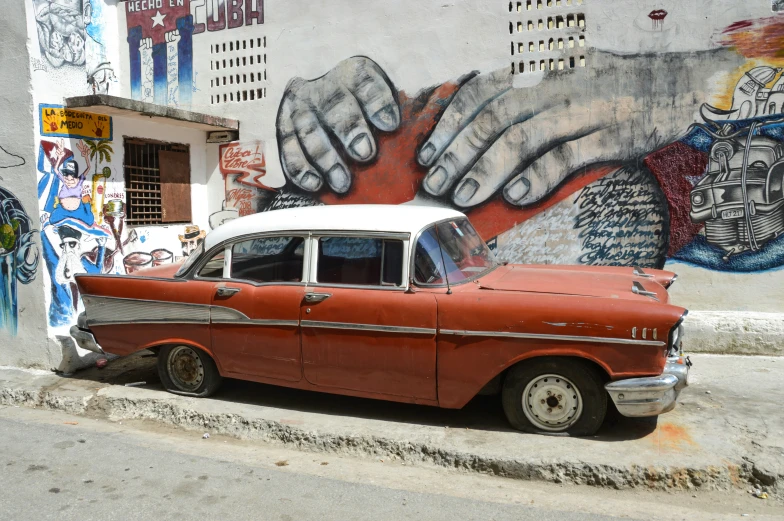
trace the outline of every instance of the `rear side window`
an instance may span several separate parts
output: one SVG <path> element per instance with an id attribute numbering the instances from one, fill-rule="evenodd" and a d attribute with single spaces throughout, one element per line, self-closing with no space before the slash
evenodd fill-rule
<path id="1" fill-rule="evenodd" d="M 300 282 L 302 278 L 304 262 L 304 237 L 269 237 L 248 240 L 232 245 L 231 278 L 260 282 Z"/>
<path id="2" fill-rule="evenodd" d="M 323 237 L 318 240 L 318 265 L 316 278 L 319 283 L 376 286 L 403 286 L 402 272 L 403 266 L 403 242 L 399 240 L 355 237 Z"/>

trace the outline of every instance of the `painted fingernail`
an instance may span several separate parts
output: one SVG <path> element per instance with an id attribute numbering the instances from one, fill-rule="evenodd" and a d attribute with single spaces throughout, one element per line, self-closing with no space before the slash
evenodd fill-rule
<path id="1" fill-rule="evenodd" d="M 360 134 L 352 140 L 349 146 L 352 153 L 361 160 L 365 160 L 370 158 L 373 152 L 372 145 L 370 139 L 366 133 Z"/>
<path id="2" fill-rule="evenodd" d="M 328 181 L 333 190 L 339 193 L 345 193 L 348 189 L 350 185 L 349 177 L 342 165 L 336 163 L 327 173 Z"/>
<path id="3" fill-rule="evenodd" d="M 375 113 L 372 118 L 376 123 L 379 129 L 385 131 L 391 131 L 396 129 L 399 123 L 397 110 L 395 106 L 391 105 L 387 105 Z"/>
<path id="4" fill-rule="evenodd" d="M 432 170 L 425 180 L 425 187 L 430 194 L 434 195 L 440 195 L 447 179 L 447 173 L 444 167 L 439 166 Z"/>
<path id="5" fill-rule="evenodd" d="M 530 189 L 530 182 L 525 177 L 521 177 L 509 185 L 504 190 L 504 194 L 508 202 L 517 203 L 529 193 Z"/>
<path id="6" fill-rule="evenodd" d="M 475 194 L 479 188 L 479 184 L 476 180 L 472 179 L 466 179 L 458 188 L 455 194 L 454 199 L 455 202 L 460 205 L 466 205 Z"/>
<path id="7" fill-rule="evenodd" d="M 311 171 L 307 171 L 300 176 L 299 183 L 300 187 L 306 190 L 311 191 L 317 191 L 320 187 L 322 182 L 320 177 Z"/>
<path id="8" fill-rule="evenodd" d="M 419 151 L 419 160 L 420 164 L 428 165 L 435 152 L 435 147 L 432 143 L 428 143 Z"/>

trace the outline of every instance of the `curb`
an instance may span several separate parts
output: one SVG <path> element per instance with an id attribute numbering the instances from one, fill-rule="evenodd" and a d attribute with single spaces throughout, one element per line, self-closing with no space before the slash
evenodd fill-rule
<path id="1" fill-rule="evenodd" d="M 22 385 L 0 380 L 0 404 L 51 410 L 111 421 L 144 420 L 197 432 L 211 432 L 248 440 L 258 440 L 313 452 L 377 458 L 424 464 L 521 480 L 533 480 L 564 484 L 587 485 L 617 489 L 642 488 L 661 490 L 725 490 L 764 486 L 772 497 L 780 497 L 782 477 L 777 470 L 770 470 L 744 457 L 741 461 L 719 460 L 722 464 L 701 466 L 649 465 L 591 462 L 579 457 L 553 459 L 497 457 L 457 450 L 439 443 L 438 439 L 413 442 L 378 435 L 344 434 L 320 430 L 305 429 L 263 416 L 264 406 L 249 414 L 226 413 L 224 403 L 177 396 L 162 392 L 46 376 L 41 378 L 54 382 L 47 386 Z M 78 386 L 82 383 L 90 383 L 92 391 Z"/>

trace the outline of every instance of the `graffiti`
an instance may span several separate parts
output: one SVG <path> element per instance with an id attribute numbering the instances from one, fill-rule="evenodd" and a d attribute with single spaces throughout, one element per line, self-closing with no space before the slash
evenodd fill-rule
<path id="1" fill-rule="evenodd" d="M 268 188 L 260 179 L 266 175 L 266 163 L 263 150 L 265 146 L 259 140 L 249 143 L 230 143 L 221 145 L 219 149 L 220 157 L 219 169 L 224 177 L 231 174 L 238 174 L 235 183 L 264 189 Z"/>
<path id="2" fill-rule="evenodd" d="M 50 72 L 46 62 L 42 59 L 31 57 L 31 64 L 33 71 L 37 71 Z"/>
<path id="3" fill-rule="evenodd" d="M 201 230 L 198 225 L 189 225 L 186 226 L 183 234 L 178 236 L 181 244 L 183 257 L 188 257 L 203 241 L 207 234 L 206 230 Z"/>
<path id="4" fill-rule="evenodd" d="M 784 0 L 771 0 L 771 5 L 772 11 L 777 12 L 779 12 L 784 11 Z"/>
<path id="5" fill-rule="evenodd" d="M 0 169 L 13 168 L 11 167 L 21 166 L 25 164 L 25 159 L 22 157 L 7 151 L 0 145 Z"/>
<path id="6" fill-rule="evenodd" d="M 189 0 L 168 0 L 164 2 L 140 0 L 125 2 L 126 7 L 130 64 L 131 92 L 133 99 L 165 105 L 190 105 L 193 91 L 193 57 L 192 36 L 194 32 L 193 17 L 190 13 Z"/>
<path id="7" fill-rule="evenodd" d="M 91 194 L 93 214 L 97 216 L 97 222 L 99 225 L 103 223 L 104 193 L 106 189 L 106 183 L 112 174 L 111 168 L 105 166 L 98 174 L 98 166 L 100 162 L 110 163 L 113 150 L 109 142 L 105 140 L 96 141 L 94 140 L 85 141 L 90 151 L 89 155 L 95 166 L 95 171 L 92 180 L 92 194 Z"/>
<path id="8" fill-rule="evenodd" d="M 264 24 L 264 0 L 191 0 L 190 11 L 195 22 L 194 34 L 202 33 L 206 30 L 211 32 L 248 26 L 255 24 Z"/>
<path id="9" fill-rule="evenodd" d="M 85 28 L 91 22 L 92 14 L 92 0 L 33 0 L 40 49 L 42 54 L 52 66 L 59 67 L 65 64 L 78 65 L 84 65 L 86 61 L 86 36 Z"/>
<path id="10" fill-rule="evenodd" d="M 110 116 L 64 108 L 63 106 L 41 103 L 39 107 L 39 131 L 42 137 L 63 137 L 112 140 L 113 134 L 113 121 Z"/>
<path id="11" fill-rule="evenodd" d="M 712 183 L 707 173 L 712 137 L 694 130 L 692 117 L 706 100 L 703 87 L 718 70 L 743 68 L 742 58 L 729 49 L 716 49 L 707 60 L 696 60 L 685 68 L 663 56 L 623 56 L 624 73 L 652 82 L 644 110 L 616 101 L 636 99 L 635 85 L 607 80 L 606 71 L 617 69 L 619 57 L 593 50 L 591 65 L 579 80 L 602 88 L 577 91 L 558 73 L 545 74 L 537 88 L 516 88 L 507 69 L 472 74 L 410 96 L 398 90 L 381 66 L 366 57 L 348 58 L 316 80 L 292 79 L 282 97 L 276 122 L 281 168 L 289 183 L 261 209 L 271 209 L 276 201 L 289 196 L 325 203 L 400 203 L 416 199 L 437 201 L 470 213 L 472 220 L 504 260 L 662 267 L 668 258 L 684 259 L 684 252 L 693 252 L 688 261 L 715 269 L 717 263 L 694 245 L 724 248 L 724 270 L 782 266 L 784 258 L 768 254 L 784 226 L 784 196 L 752 194 L 766 184 L 778 191 L 784 135 L 781 125 L 759 126 L 758 133 L 778 131 L 779 136 L 755 137 L 751 149 L 759 148 L 764 160 L 751 158 L 746 166 L 753 210 L 699 219 L 691 219 L 694 188 Z M 780 113 L 784 99 L 784 80 L 775 78 L 782 69 L 760 65 L 748 69 L 738 83 L 730 110 L 710 109 L 715 119 L 735 130 L 737 120 Z M 684 81 L 678 89 L 649 75 L 659 64 Z M 727 252 L 740 253 L 749 249 L 765 257 L 768 261 L 729 261 Z M 725 170 L 730 177 L 741 175 L 743 142 L 732 144 L 738 164 Z M 715 227 L 725 218 L 733 217 L 734 235 Z M 649 17 L 660 30 L 667 13 L 654 11 Z M 667 106 L 674 97 L 687 101 L 676 111 Z M 682 85 L 691 85 L 694 90 L 684 93 Z"/>
<path id="12" fill-rule="evenodd" d="M 0 328 L 9 332 L 11 336 L 16 336 L 18 328 L 18 306 L 17 283 L 29 284 L 35 277 L 39 261 L 39 250 L 33 239 L 37 230 L 33 229 L 33 224 L 18 199 L 9 191 L 0 186 Z"/>
<path id="13" fill-rule="evenodd" d="M 92 94 L 108 94 L 110 87 L 116 80 L 113 68 L 109 62 L 101 62 L 94 68 L 87 73 L 87 82 L 90 86 Z"/>
<path id="14" fill-rule="evenodd" d="M 653 29 L 663 29 L 663 22 L 667 15 L 667 11 L 662 9 L 657 9 L 650 12 L 648 16 L 651 20 Z"/>

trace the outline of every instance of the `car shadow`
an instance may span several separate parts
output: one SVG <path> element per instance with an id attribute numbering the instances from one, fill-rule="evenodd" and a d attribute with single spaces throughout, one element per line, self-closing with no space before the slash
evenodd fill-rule
<path id="1" fill-rule="evenodd" d="M 431 406 L 401 403 L 301 390 L 234 379 L 225 379 L 220 391 L 210 399 L 301 412 L 327 414 L 373 420 L 430 426 L 501 432 L 515 432 L 506 421 L 499 397 L 495 395 L 477 396 L 461 409 L 443 409 Z M 112 360 L 102 369 L 94 367 L 78 372 L 74 377 L 114 385 L 131 385 L 154 390 L 163 390 L 156 368 L 157 357 L 149 351 L 141 351 L 130 355 Z M 599 431 L 592 439 L 609 442 L 634 440 L 647 436 L 656 429 L 657 418 L 627 418 L 620 415 L 611 403 L 607 419 Z"/>

